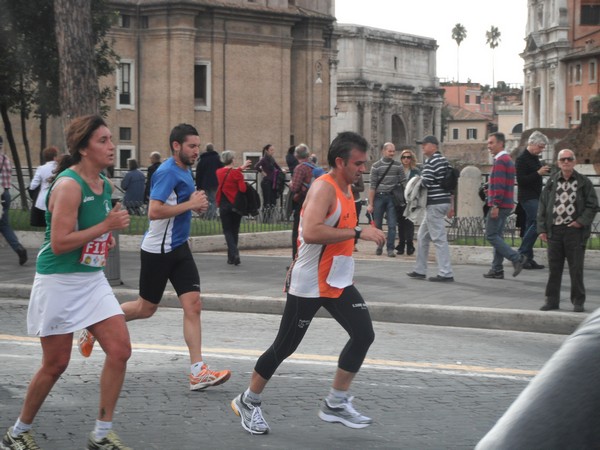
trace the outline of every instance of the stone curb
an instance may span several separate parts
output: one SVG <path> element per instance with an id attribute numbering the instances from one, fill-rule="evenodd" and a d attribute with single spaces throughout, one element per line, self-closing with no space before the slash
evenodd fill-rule
<path id="1" fill-rule="evenodd" d="M 402 323 L 426 325 L 458 327 L 532 332 L 567 335 L 572 333 L 587 315 L 568 312 L 546 312 L 474 307 L 461 307 L 437 305 L 394 304 L 373 302 L 368 304 L 372 319 L 377 322 Z M 284 309 L 285 297 L 241 296 L 222 294 L 202 294 L 203 310 L 211 311 L 251 313 L 281 315 Z M 6 297 L 28 299 L 32 287 L 28 285 L 7 283 L 0 285 L 0 297 Z M 137 298 L 138 290 L 115 287 L 114 292 L 120 303 Z M 179 301 L 175 293 L 166 291 L 161 302 L 162 307 L 180 307 Z M 321 310 L 317 317 L 329 317 L 326 311 Z"/>

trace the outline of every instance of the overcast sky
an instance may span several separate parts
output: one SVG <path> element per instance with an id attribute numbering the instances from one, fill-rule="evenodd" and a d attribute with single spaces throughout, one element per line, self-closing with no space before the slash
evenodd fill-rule
<path id="1" fill-rule="evenodd" d="M 487 46 L 485 33 L 492 25 L 498 27 L 501 34 L 501 40 L 494 52 L 495 82 L 504 81 L 508 83 L 523 83 L 523 61 L 519 54 L 524 50 L 527 15 L 527 0 L 521 0 L 365 0 L 335 0 L 335 14 L 339 23 L 362 25 L 427 37 L 435 38 L 438 44 L 437 55 L 437 76 L 442 80 L 457 80 L 457 44 L 451 37 L 453 28 L 456 23 L 460 23 L 467 29 L 467 36 L 460 46 L 460 81 L 465 83 L 469 77 L 472 82 L 478 82 L 482 84 L 492 84 L 492 50 Z"/>

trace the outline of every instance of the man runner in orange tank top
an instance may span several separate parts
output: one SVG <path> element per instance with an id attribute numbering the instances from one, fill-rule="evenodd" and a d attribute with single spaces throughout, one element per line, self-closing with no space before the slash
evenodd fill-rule
<path id="1" fill-rule="evenodd" d="M 351 383 L 359 369 L 374 338 L 374 333 L 368 309 L 362 297 L 353 284 L 354 262 L 352 255 L 354 240 L 358 238 L 374 242 L 379 246 L 385 244 L 385 234 L 379 229 L 369 226 L 363 229 L 357 225 L 356 211 L 350 186 L 357 181 L 365 170 L 368 142 L 361 136 L 352 132 L 345 132 L 338 135 L 329 148 L 328 157 L 330 172 L 314 181 L 309 190 L 301 212 L 298 242 L 298 253 L 289 270 L 286 281 L 287 299 L 278 334 L 273 344 L 257 361 L 248 389 L 231 402 L 232 409 L 241 419 L 242 427 L 251 434 L 265 434 L 269 432 L 269 427 L 261 412 L 261 395 L 268 382 L 280 364 L 296 350 L 316 313 L 323 306 L 348 333 L 350 338 L 342 351 L 330 393 L 324 400 L 318 414 L 321 419 L 327 422 L 338 422 L 352 428 L 363 428 L 371 424 L 372 420 L 355 410 L 348 392 Z"/>

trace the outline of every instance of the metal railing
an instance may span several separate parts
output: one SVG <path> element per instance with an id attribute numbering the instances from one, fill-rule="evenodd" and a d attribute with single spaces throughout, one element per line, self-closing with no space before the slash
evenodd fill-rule
<path id="1" fill-rule="evenodd" d="M 262 208 L 258 216 L 254 217 L 243 217 L 240 232 L 247 233 L 289 230 L 292 226 L 292 217 L 287 217 L 287 192 L 290 181 L 288 173 L 287 178 L 285 192 L 279 197 L 275 206 L 270 208 Z M 466 245 L 489 245 L 485 240 L 485 219 L 481 217 L 457 217 L 447 220 L 448 238 L 450 242 Z M 217 210 L 217 215 L 209 218 L 204 214 L 194 214 L 192 220 L 191 235 L 196 236 L 222 234 L 222 229 Z M 10 221 L 14 229 L 21 230 L 41 230 L 29 226 L 29 212 L 22 209 L 22 202 L 16 184 L 11 191 L 13 195 L 11 206 Z M 139 204 L 130 209 L 132 219 L 128 230 L 124 230 L 122 234 L 143 234 L 148 228 L 147 205 Z M 513 247 L 520 242 L 520 229 L 516 225 L 516 217 L 513 213 L 507 221 L 504 233 L 505 238 Z M 592 227 L 592 236 L 588 243 L 588 248 L 600 249 L 600 216 Z M 261 194 L 258 175 L 255 171 L 248 171 L 244 173 L 245 180 Z M 120 181 L 127 170 L 116 170 L 113 180 L 116 188 L 113 197 L 118 198 L 123 197 L 123 191 L 119 188 Z M 364 213 L 367 208 L 363 207 L 359 221 L 362 225 L 368 223 Z M 589 176 L 596 187 L 600 181 L 600 176 Z M 364 198 L 369 188 L 369 177 L 366 173 L 365 180 L 365 189 Z M 31 206 L 31 200 L 27 198 L 27 206 Z M 482 180 L 486 179 L 487 175 L 483 174 Z"/>

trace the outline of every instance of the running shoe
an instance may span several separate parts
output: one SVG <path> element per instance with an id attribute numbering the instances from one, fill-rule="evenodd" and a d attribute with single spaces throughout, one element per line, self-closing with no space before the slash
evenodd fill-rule
<path id="1" fill-rule="evenodd" d="M 240 417 L 242 427 L 251 434 L 267 434 L 270 429 L 262 414 L 261 407 L 261 403 L 252 403 L 244 399 L 244 392 L 232 400 L 231 407 L 236 415 Z"/>
<path id="2" fill-rule="evenodd" d="M 230 377 L 232 373 L 228 370 L 218 371 L 211 371 L 206 364 L 204 364 L 200 373 L 196 376 L 189 374 L 190 384 L 190 390 L 194 391 L 197 390 L 202 390 L 208 387 L 215 386 L 225 383 Z"/>
<path id="3" fill-rule="evenodd" d="M 83 329 L 79 336 L 78 343 L 78 347 L 80 354 L 84 357 L 90 357 L 93 349 L 94 344 L 96 340 L 92 333 L 86 329 Z"/>
<path id="4" fill-rule="evenodd" d="M 104 438 L 99 441 L 95 439 L 93 432 L 89 435 L 87 446 L 86 448 L 89 450 L 132 450 L 131 448 L 122 443 L 122 442 L 118 436 L 114 431 L 110 431 L 108 435 Z"/>
<path id="5" fill-rule="evenodd" d="M 5 450 L 41 450 L 35 441 L 35 440 L 31 431 L 24 432 L 15 437 L 11 435 L 13 428 L 12 426 L 7 432 L 2 440 L 0 444 L 0 449 Z"/>
<path id="6" fill-rule="evenodd" d="M 334 423 L 338 422 L 348 427 L 357 429 L 367 427 L 372 423 L 372 419 L 361 414 L 355 410 L 352 404 L 353 397 L 348 397 L 345 401 L 338 405 L 330 405 L 327 399 L 324 400 L 322 405 L 318 414 L 321 419 L 327 422 Z"/>

